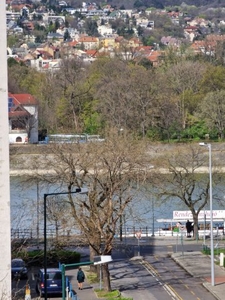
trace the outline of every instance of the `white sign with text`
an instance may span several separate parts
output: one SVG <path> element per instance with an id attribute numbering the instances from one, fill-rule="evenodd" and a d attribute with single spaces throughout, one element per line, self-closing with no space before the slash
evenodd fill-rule
<path id="1" fill-rule="evenodd" d="M 192 215 L 191 211 L 173 211 L 173 219 L 175 220 L 192 219 Z M 225 219 L 225 210 L 213 210 L 213 219 Z M 210 219 L 211 215 L 211 214 L 210 210 L 206 210 L 204 211 L 200 211 L 198 218 L 200 220 L 204 220 L 204 218 L 209 219 Z"/>

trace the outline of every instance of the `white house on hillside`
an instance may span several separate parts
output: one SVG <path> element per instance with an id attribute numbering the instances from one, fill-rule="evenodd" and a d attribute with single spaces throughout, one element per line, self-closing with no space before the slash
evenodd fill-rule
<path id="1" fill-rule="evenodd" d="M 31 143 L 38 143 L 38 103 L 36 99 L 32 95 L 28 94 L 13 94 L 9 93 L 8 98 L 8 105 L 9 127 L 9 142 L 12 143 L 23 144 L 28 142 Z"/>

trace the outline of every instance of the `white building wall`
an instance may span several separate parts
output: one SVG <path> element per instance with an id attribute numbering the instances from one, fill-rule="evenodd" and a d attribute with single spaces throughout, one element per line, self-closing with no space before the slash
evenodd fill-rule
<path id="1" fill-rule="evenodd" d="M 98 25 L 98 30 L 99 34 L 103 35 L 101 36 L 107 35 L 111 35 L 113 31 L 111 27 L 103 25 L 99 26 Z"/>
<path id="2" fill-rule="evenodd" d="M 26 144 L 28 141 L 28 136 L 26 132 L 22 133 L 23 132 L 19 132 L 17 133 L 10 133 L 9 136 L 9 143 L 12 144 Z M 21 141 L 18 141 L 18 139 L 21 139 Z"/>
<path id="3" fill-rule="evenodd" d="M 6 300 L 11 299 L 11 246 L 10 213 L 10 192 L 9 169 L 9 141 L 8 110 L 7 69 L 7 54 L 6 47 L 7 49 L 6 34 L 6 6 L 5 1 L 0 1 L 0 29 L 1 27 L 0 36 L 0 63 L 1 67 L 0 78 L 0 99 L 1 103 L 0 116 L 0 218 L 1 222 L 0 231 L 0 238 L 1 242 L 0 253 L 0 300 Z"/>

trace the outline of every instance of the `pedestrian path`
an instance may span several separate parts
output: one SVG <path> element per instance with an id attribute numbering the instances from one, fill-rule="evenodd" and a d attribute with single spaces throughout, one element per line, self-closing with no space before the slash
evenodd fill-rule
<path id="1" fill-rule="evenodd" d="M 66 274 L 69 278 L 73 288 L 73 290 L 75 290 L 77 298 L 77 299 L 74 300 L 100 300 L 95 292 L 95 290 L 99 288 L 99 285 L 97 284 L 90 284 L 86 278 L 83 284 L 83 289 L 79 291 L 76 278 L 77 273 L 77 269 L 74 270 L 68 270 L 66 273 Z M 87 271 L 89 270 L 90 266 L 82 266 L 83 271 L 85 272 L 86 277 L 87 279 Z M 104 300 L 104 298 L 101 298 L 101 300 Z"/>

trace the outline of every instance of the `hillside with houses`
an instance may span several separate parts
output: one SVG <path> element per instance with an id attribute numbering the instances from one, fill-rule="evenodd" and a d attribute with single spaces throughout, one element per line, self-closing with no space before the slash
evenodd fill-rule
<path id="1" fill-rule="evenodd" d="M 38 130 L 50 134 L 87 134 L 104 136 L 108 128 L 115 128 L 120 133 L 128 130 L 140 136 L 155 140 L 206 139 L 204 138 L 224 139 L 225 129 L 224 81 L 225 75 L 225 7 L 215 0 L 215 7 L 207 5 L 207 1 L 197 2 L 195 6 L 184 2 L 161 8 L 140 6 L 134 3 L 132 8 L 128 8 L 123 5 L 119 7 L 110 2 L 101 5 L 95 2 L 76 4 L 72 1 L 56 1 L 6 0 L 7 23 L 8 90 L 13 95 L 23 94 L 35 99 L 35 114 L 28 110 L 26 101 L 19 102 L 15 100 L 9 116 L 9 121 L 15 125 L 22 123 L 21 130 L 26 130 L 30 142 L 38 143 Z M 16 117 L 19 111 L 23 115 L 21 123 Z M 29 138 L 35 128 L 35 140 Z M 38 125 L 32 126 L 35 117 Z M 9 130 L 17 130 L 15 126 Z"/>
<path id="2" fill-rule="evenodd" d="M 218 44 L 224 41 L 225 23 L 225 8 L 221 8 L 219 14 L 217 9 L 206 9 L 189 6 L 184 4 L 178 7 L 167 9 L 148 8 L 144 10 L 136 8 L 130 9 L 117 9 L 108 4 L 101 7 L 95 3 L 83 3 L 81 7 L 77 8 L 69 6 L 65 1 L 58 1 L 56 6 L 43 5 L 41 1 L 7 1 L 8 56 L 44 72 L 48 70 L 54 71 L 59 68 L 61 59 L 74 57 L 91 64 L 96 58 L 104 56 L 111 57 L 120 56 L 124 59 L 137 60 L 144 58 L 153 65 L 158 65 L 164 54 L 166 48 L 171 47 L 177 51 L 184 47 L 197 54 L 202 53 L 209 55 L 214 55 Z"/>

